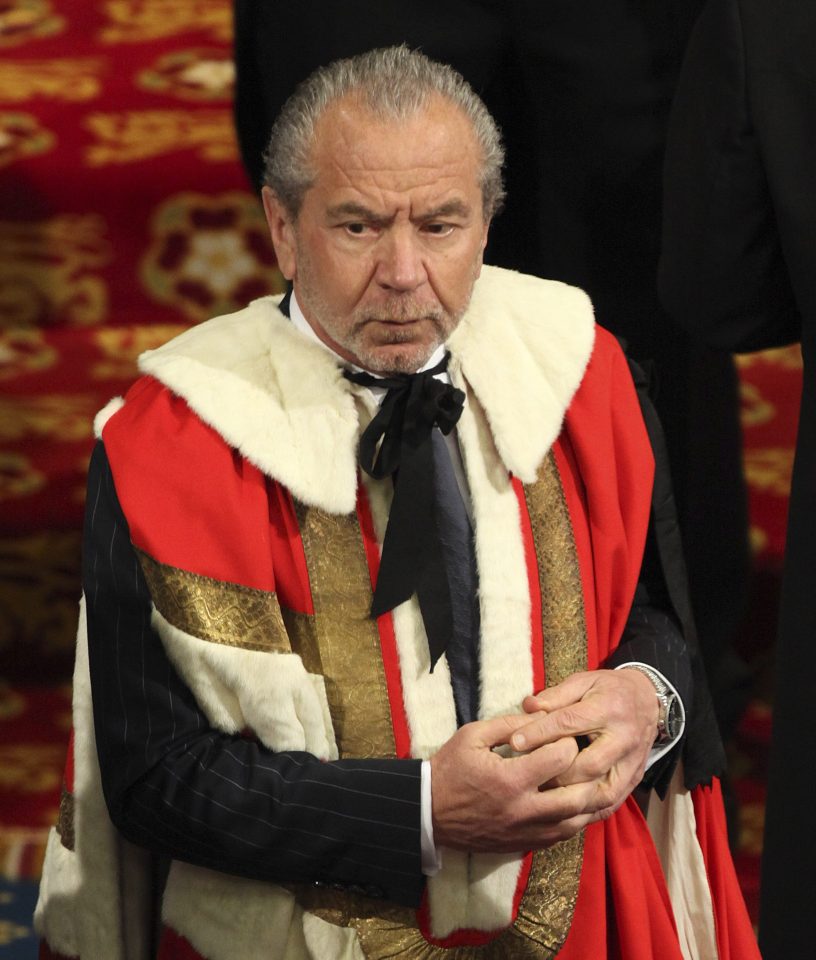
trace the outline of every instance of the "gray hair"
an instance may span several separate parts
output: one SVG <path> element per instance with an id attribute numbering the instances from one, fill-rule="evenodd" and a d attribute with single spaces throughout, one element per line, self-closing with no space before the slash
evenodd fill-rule
<path id="1" fill-rule="evenodd" d="M 331 104 L 348 95 L 358 95 L 363 103 L 377 118 L 401 120 L 411 117 L 423 108 L 434 94 L 440 95 L 459 108 L 470 121 L 482 154 L 480 181 L 485 221 L 491 219 L 500 209 L 505 195 L 502 174 L 504 152 L 499 129 L 483 102 L 459 73 L 449 66 L 431 60 L 423 54 L 403 45 L 373 50 L 352 58 L 339 60 L 318 69 L 299 85 L 284 105 L 273 125 L 265 158 L 265 181 L 293 218 L 297 217 L 305 193 L 313 183 L 315 175 L 309 164 L 317 121 Z"/>

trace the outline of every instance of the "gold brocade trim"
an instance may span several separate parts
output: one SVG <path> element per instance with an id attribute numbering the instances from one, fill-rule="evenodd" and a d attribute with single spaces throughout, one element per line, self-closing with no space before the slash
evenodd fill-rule
<path id="1" fill-rule="evenodd" d="M 302 908 L 337 926 L 355 927 L 366 960 L 391 960 L 395 955 L 410 960 L 551 960 L 558 955 L 569 932 L 577 899 L 583 859 L 584 835 L 580 833 L 570 839 L 535 853 L 527 885 L 515 922 L 484 946 L 442 948 L 429 943 L 418 929 L 415 910 L 325 888 L 299 887 L 296 896 Z M 581 578 L 571 523 L 554 459 L 550 453 L 542 467 L 536 483 L 524 489 L 532 527 L 542 593 L 542 622 L 545 639 L 545 665 L 548 682 L 554 683 L 586 667 L 586 635 Z M 322 516 L 325 522 L 310 547 L 325 559 L 324 576 L 335 578 L 332 586 L 345 599 L 352 590 L 360 593 L 360 577 L 367 588 L 355 604 L 365 610 L 371 601 L 366 569 L 352 570 L 347 556 L 338 549 L 332 524 L 349 526 L 348 519 Z M 348 658 L 354 669 L 370 673 L 372 665 L 358 653 Z M 307 559 L 315 591 L 315 579 L 307 548 Z M 310 539 L 301 521 L 304 544 Z M 370 659 L 380 664 L 377 650 Z"/>
<path id="2" fill-rule="evenodd" d="M 524 487 L 538 568 L 542 608 L 542 622 L 545 652 L 545 673 L 547 686 L 554 686 L 573 674 L 587 669 L 587 637 L 580 570 L 571 522 L 554 458 L 551 451 L 543 463 L 536 483 Z"/>
<path id="3" fill-rule="evenodd" d="M 73 795 L 63 786 L 61 793 L 58 817 L 56 827 L 62 846 L 71 851 L 75 851 L 75 800 Z"/>
<path id="4" fill-rule="evenodd" d="M 323 670 L 315 627 L 315 615 L 294 611 L 282 606 L 281 611 L 286 630 L 290 638 L 292 650 L 300 655 L 305 669 L 309 673 L 317 675 L 323 675 Z"/>
<path id="5" fill-rule="evenodd" d="M 334 925 L 356 928 L 365 960 L 390 960 L 397 956 L 406 960 L 552 960 L 562 947 L 570 926 L 577 896 L 583 857 L 583 832 L 572 838 L 535 854 L 527 886 L 515 923 L 484 946 L 438 947 L 428 942 L 417 927 L 416 912 L 412 909 L 344 892 L 304 886 L 297 889 L 297 901 L 303 909 Z"/>
<path id="6" fill-rule="evenodd" d="M 157 609 L 170 624 L 193 636 L 213 642 L 248 650 L 288 653 L 291 649 L 276 595 L 272 592 L 214 579 L 160 563 L 142 551 L 136 549 L 154 603 Z"/>
<path id="7" fill-rule="evenodd" d="M 340 757 L 394 757 L 396 752 L 378 628 L 369 615 L 372 597 L 367 559 L 356 514 L 339 516 L 296 503 L 296 511 L 308 569 L 314 608 L 313 627 L 293 632 L 293 651 L 300 654 L 307 669 L 323 675 Z"/>

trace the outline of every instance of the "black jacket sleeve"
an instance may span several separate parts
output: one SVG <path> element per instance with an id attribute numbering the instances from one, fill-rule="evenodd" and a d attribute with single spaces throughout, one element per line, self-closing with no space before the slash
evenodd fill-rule
<path id="1" fill-rule="evenodd" d="M 613 667 L 628 661 L 638 660 L 654 666 L 671 682 L 683 700 L 686 712 L 686 727 L 682 742 L 685 784 L 689 789 L 722 774 L 727 763 L 715 717 L 704 666 L 699 652 L 664 435 L 657 414 L 650 398 L 648 376 L 630 359 L 630 367 L 655 461 L 655 470 L 650 525 L 639 582 L 633 604 L 620 644 L 606 662 L 606 666 Z M 649 769 L 643 783 L 654 788 L 662 795 L 667 787 L 682 751 L 672 750 Z"/>
<path id="2" fill-rule="evenodd" d="M 151 601 L 117 496 L 104 448 L 99 443 L 91 460 L 84 540 L 83 581 L 88 617 L 88 639 L 95 731 L 103 788 L 112 821 L 126 838 L 165 858 L 179 859 L 224 872 L 276 882 L 297 881 L 338 884 L 355 892 L 416 906 L 423 887 L 420 848 L 420 761 L 387 759 L 321 761 L 306 752 L 272 752 L 253 739 L 225 734 L 212 728 L 166 656 L 161 640 L 150 625 Z"/>

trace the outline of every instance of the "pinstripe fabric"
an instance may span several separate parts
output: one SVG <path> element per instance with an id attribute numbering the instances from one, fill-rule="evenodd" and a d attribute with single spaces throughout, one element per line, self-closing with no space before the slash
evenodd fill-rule
<path id="1" fill-rule="evenodd" d="M 88 609 L 89 653 L 97 745 L 105 795 L 113 821 L 124 836 L 166 858 L 180 859 L 225 872 L 266 880 L 322 882 L 415 906 L 423 886 L 420 862 L 420 762 L 411 760 L 350 760 L 324 763 L 304 752 L 273 753 L 251 739 L 223 734 L 212 729 L 168 660 L 158 636 L 150 626 L 150 597 L 118 502 L 104 448 L 98 444 L 91 461 L 82 574 Z"/>

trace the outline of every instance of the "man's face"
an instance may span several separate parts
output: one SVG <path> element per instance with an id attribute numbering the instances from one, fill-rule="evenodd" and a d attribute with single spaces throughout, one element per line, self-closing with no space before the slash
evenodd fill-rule
<path id="1" fill-rule="evenodd" d="M 428 107 L 405 121 L 381 121 L 349 97 L 330 106 L 317 124 L 311 164 L 316 175 L 294 224 L 270 190 L 264 189 L 264 203 L 281 270 L 293 283 L 297 299 L 314 331 L 341 356 L 363 368 L 380 373 L 417 371 L 449 336 L 463 315 L 480 271 L 487 233 L 479 181 L 481 154 L 469 121 L 460 110 L 441 97 L 434 97 Z"/>

